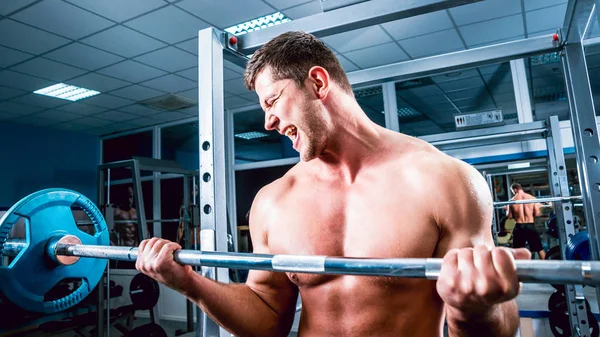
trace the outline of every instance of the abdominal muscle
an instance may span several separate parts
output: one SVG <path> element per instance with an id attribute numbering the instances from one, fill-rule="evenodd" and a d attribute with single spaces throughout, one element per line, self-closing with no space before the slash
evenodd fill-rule
<path id="1" fill-rule="evenodd" d="M 314 286 L 302 286 L 303 278 L 312 278 L 316 276 L 293 275 L 289 278 L 299 284 L 303 306 L 298 329 L 298 336 L 305 337 L 336 336 L 340 337 L 389 336 L 443 336 L 443 304 L 437 295 L 434 281 L 422 279 L 405 279 L 382 277 L 350 276 L 324 276 L 324 283 Z"/>

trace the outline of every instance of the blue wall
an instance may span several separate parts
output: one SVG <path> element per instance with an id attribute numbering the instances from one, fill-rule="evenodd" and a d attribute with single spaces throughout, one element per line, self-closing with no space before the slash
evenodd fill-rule
<path id="1" fill-rule="evenodd" d="M 9 207 L 25 196 L 41 189 L 47 188 L 58 187 L 71 189 L 83 194 L 95 202 L 97 191 L 97 183 L 96 170 L 99 160 L 99 137 L 91 135 L 13 124 L 0 124 L 0 207 L 4 208 Z"/>

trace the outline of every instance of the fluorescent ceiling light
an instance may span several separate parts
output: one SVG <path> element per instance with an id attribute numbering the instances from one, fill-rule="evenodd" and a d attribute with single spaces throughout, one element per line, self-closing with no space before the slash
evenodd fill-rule
<path id="1" fill-rule="evenodd" d="M 77 101 L 82 99 L 100 94 L 100 92 L 84 88 L 82 88 L 62 83 L 60 83 L 45 88 L 34 91 L 34 93 L 47 96 L 63 99 L 71 101 Z"/>
<path id="2" fill-rule="evenodd" d="M 269 135 L 261 132 L 252 131 L 252 132 L 241 133 L 239 134 L 235 134 L 235 137 L 244 139 L 249 140 L 261 138 L 266 137 Z"/>
<path id="3" fill-rule="evenodd" d="M 276 25 L 286 22 L 291 21 L 290 19 L 280 12 L 278 12 L 268 15 L 252 20 L 235 25 L 225 29 L 228 33 L 235 35 L 241 35 L 245 34 L 249 32 L 255 31 Z"/>
<path id="4" fill-rule="evenodd" d="M 530 162 L 525 162 L 521 163 L 509 164 L 508 167 L 509 170 L 516 169 L 529 168 L 530 166 Z"/>

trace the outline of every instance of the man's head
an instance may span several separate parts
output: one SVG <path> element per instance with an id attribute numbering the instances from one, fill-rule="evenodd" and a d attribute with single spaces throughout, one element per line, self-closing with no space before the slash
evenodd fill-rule
<path id="1" fill-rule="evenodd" d="M 257 92 L 261 105 L 265 111 L 265 129 L 276 130 L 288 136 L 294 144 L 294 148 L 300 152 L 302 160 L 309 161 L 324 151 L 331 128 L 331 119 L 323 103 L 332 92 L 353 96 L 352 88 L 340 63 L 330 49 L 321 41 L 309 34 L 301 32 L 288 32 L 278 36 L 267 43 L 256 52 L 248 63 L 245 74 L 245 83 L 248 88 Z"/>
<path id="2" fill-rule="evenodd" d="M 518 194 L 520 191 L 524 191 L 523 190 L 522 186 L 518 183 L 512 183 L 510 187 L 511 191 L 514 195 Z"/>

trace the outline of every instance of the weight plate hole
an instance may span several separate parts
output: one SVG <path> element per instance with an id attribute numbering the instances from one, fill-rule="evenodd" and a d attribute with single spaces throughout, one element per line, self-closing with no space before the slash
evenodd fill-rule
<path id="1" fill-rule="evenodd" d="M 564 170 L 564 167 L 563 166 L 559 166 L 559 170 Z"/>
<path id="2" fill-rule="evenodd" d="M 595 183 L 594 186 L 596 191 L 600 192 L 600 183 Z"/>
<path id="3" fill-rule="evenodd" d="M 589 159 L 590 163 L 593 164 L 597 164 L 598 162 L 598 157 L 594 156 L 590 156 Z"/>
<path id="4" fill-rule="evenodd" d="M 582 310 L 584 309 L 583 305 L 579 305 L 578 307 L 581 311 Z M 584 324 L 585 324 L 585 323 L 584 322 Z"/>
<path id="5" fill-rule="evenodd" d="M 207 214 L 207 215 L 211 213 L 212 209 L 212 207 L 210 205 L 206 204 L 203 208 L 204 213 Z"/>
<path id="6" fill-rule="evenodd" d="M 590 128 L 586 128 L 584 131 L 584 135 L 590 137 L 592 137 L 594 135 L 594 131 Z"/>
<path id="7" fill-rule="evenodd" d="M 203 176 L 203 181 L 205 182 L 209 182 L 211 179 L 211 175 L 208 173 L 204 173 Z"/>
<path id="8" fill-rule="evenodd" d="M 582 320 L 581 323 L 582 324 L 587 324 L 587 321 L 586 320 Z"/>
<path id="9" fill-rule="evenodd" d="M 65 278 L 60 281 L 53 287 L 44 295 L 44 301 L 52 301 L 63 298 L 68 296 L 80 287 L 82 283 L 82 278 Z"/>
<path id="10" fill-rule="evenodd" d="M 571 220 L 567 220 L 566 222 L 567 224 L 571 224 L 573 222 Z"/>
<path id="11" fill-rule="evenodd" d="M 208 151 L 210 148 L 210 142 L 206 141 L 202 143 L 202 148 L 204 151 Z"/>
<path id="12" fill-rule="evenodd" d="M 15 223 L 12 228 L 8 236 L 7 240 L 13 241 L 11 240 L 20 241 L 25 243 L 26 235 L 26 229 L 29 230 L 29 227 L 25 217 L 20 217 Z M 0 266 L 5 267 L 11 267 L 12 263 L 16 260 L 14 256 L 8 256 L 5 260 L 5 258 L 0 259 Z M 27 228 L 26 226 L 27 223 Z M 19 252 L 14 252 L 17 253 Z"/>
<path id="13" fill-rule="evenodd" d="M 89 234 L 89 235 L 93 236 L 97 233 L 96 229 L 87 213 L 80 208 L 76 206 L 72 206 L 71 209 L 72 214 L 78 229 L 85 233 Z M 76 233 L 71 233 L 74 234 Z"/>

